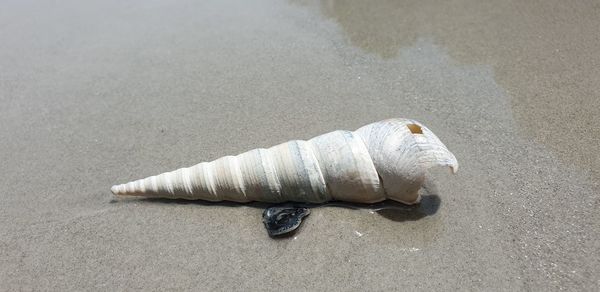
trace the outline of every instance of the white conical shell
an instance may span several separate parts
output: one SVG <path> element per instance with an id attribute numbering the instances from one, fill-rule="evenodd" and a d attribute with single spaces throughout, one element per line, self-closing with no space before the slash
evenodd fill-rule
<path id="1" fill-rule="evenodd" d="M 427 168 L 436 165 L 450 166 L 455 173 L 458 168 L 457 160 L 431 131 L 417 121 L 404 119 L 391 119 L 367 125 L 355 131 L 334 131 L 306 141 L 294 140 L 266 149 L 255 149 L 236 156 L 226 156 L 211 162 L 204 162 L 188 168 L 184 168 L 124 184 L 113 186 L 110 190 L 117 195 L 134 195 L 152 197 L 196 199 L 215 201 L 226 200 L 240 202 L 258 201 L 267 202 L 277 202 L 290 201 L 319 203 L 334 200 L 365 203 L 371 203 L 389 199 L 411 204 L 419 201 L 418 191 L 423 183 Z"/>

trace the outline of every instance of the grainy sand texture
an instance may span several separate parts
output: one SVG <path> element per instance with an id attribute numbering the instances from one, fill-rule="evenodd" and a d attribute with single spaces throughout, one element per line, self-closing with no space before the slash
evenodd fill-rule
<path id="1" fill-rule="evenodd" d="M 0 3 L 0 266 L 0 290 L 108 291 L 123 290 L 305 290 L 561 290 L 600 290 L 600 6 L 597 1 L 355 1 L 327 1 L 221 0 L 217 1 L 4 1 Z M 436 133 L 462 164 L 457 175 L 435 168 L 428 177 L 423 204 L 414 210 L 374 212 L 330 207 L 314 208 L 294 237 L 270 240 L 261 222 L 262 206 L 228 205 L 115 197 L 109 192 L 112 185 L 260 147 L 267 147 L 292 139 L 305 139 L 337 129 L 352 129 L 393 116 L 418 119 Z"/>

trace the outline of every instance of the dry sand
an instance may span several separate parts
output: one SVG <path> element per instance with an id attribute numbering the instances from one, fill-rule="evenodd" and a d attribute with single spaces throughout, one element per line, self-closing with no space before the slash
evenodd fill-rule
<path id="1" fill-rule="evenodd" d="M 600 94 L 600 7 L 597 2 L 507 1 L 483 4 L 479 1 L 419 2 L 381 1 L 367 5 L 359 1 L 258 1 L 163 2 L 159 1 L 64 1 L 58 2 L 3 1 L 0 16 L 0 181 L 3 188 L 0 206 L 0 290 L 278 290 L 411 290 L 415 289 L 472 290 L 598 290 L 600 286 L 600 151 L 599 134 Z M 232 206 L 113 198 L 110 185 L 297 138 L 305 139 L 335 129 L 349 129 L 390 117 L 417 118 L 438 134 L 462 164 L 455 177 L 442 169 L 434 170 L 427 184 L 428 197 L 418 210 L 402 213 L 326 208 L 315 208 L 295 237 L 274 241 L 265 234 L 257 206 Z"/>

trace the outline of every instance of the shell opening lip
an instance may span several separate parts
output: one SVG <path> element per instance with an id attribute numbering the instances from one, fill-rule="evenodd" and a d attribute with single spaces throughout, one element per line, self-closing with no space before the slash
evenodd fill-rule
<path id="1" fill-rule="evenodd" d="M 455 174 L 457 173 L 459 167 L 458 163 L 454 163 L 456 164 L 447 165 L 450 167 L 452 173 Z"/>

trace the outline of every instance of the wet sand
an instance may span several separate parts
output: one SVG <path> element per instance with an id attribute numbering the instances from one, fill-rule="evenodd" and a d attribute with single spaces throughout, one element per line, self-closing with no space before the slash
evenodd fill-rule
<path id="1" fill-rule="evenodd" d="M 373 53 L 387 59 L 394 58 L 402 47 L 412 45 L 418 38 L 429 37 L 436 44 L 446 49 L 452 58 L 463 64 L 485 64 L 493 67 L 495 81 L 509 93 L 514 117 L 520 126 L 522 135 L 528 136 L 552 150 L 564 163 L 578 167 L 596 180 L 600 180 L 600 155 L 593 155 L 600 152 L 600 128 L 598 124 L 600 113 L 600 55 L 596 52 L 600 45 L 600 18 L 598 14 L 599 4 L 594 1 L 581 1 L 576 5 L 562 1 L 504 1 L 500 3 L 486 3 L 468 0 L 441 2 L 437 1 L 404 2 L 400 1 L 380 1 L 373 5 L 366 1 L 342 1 L 328 0 L 319 2 L 303 1 L 297 2 L 314 8 L 318 7 L 321 12 L 338 23 L 351 43 L 367 52 Z"/>
<path id="2" fill-rule="evenodd" d="M 381 1 L 367 5 L 357 1 L 261 1 L 251 4 L 241 1 L 183 2 L 179 3 L 99 1 L 94 3 L 62 2 L 59 7 L 46 3 L 16 1 L 5 3 L 0 11 L 0 138 L 0 182 L 4 189 L 0 206 L 0 290 L 156 290 L 175 289 L 198 290 L 411 290 L 415 289 L 480 290 L 596 290 L 600 287 L 599 142 L 599 48 L 600 7 L 595 3 L 508 2 L 487 4 L 464 0 L 450 3 Z M 270 240 L 261 224 L 261 206 L 219 205 L 191 202 L 116 198 L 109 193 L 111 185 L 294 139 L 305 139 L 336 129 L 352 129 L 389 117 L 412 117 L 431 128 L 457 157 L 461 165 L 457 176 L 444 169 L 434 169 L 428 179 L 423 206 L 409 212 L 377 212 L 327 207 L 314 209 L 294 238 Z"/>

